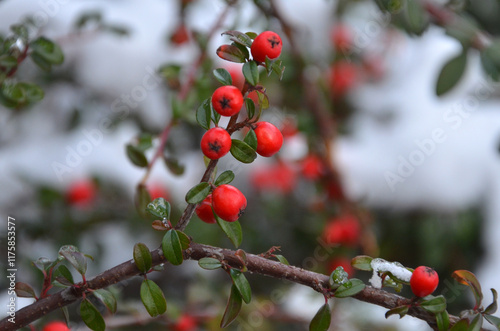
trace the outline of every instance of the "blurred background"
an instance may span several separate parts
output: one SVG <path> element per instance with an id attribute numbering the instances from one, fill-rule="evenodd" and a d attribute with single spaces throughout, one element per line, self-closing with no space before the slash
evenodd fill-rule
<path id="1" fill-rule="evenodd" d="M 371 274 L 352 270 L 349 259 L 362 254 L 400 262 L 407 267 L 430 266 L 438 271 L 441 281 L 436 293 L 446 296 L 450 314 L 473 307 L 469 291 L 451 278 L 453 270 L 466 269 L 476 273 L 483 287 L 486 306 L 491 302 L 490 288 L 499 288 L 500 260 L 500 122 L 498 72 L 487 51 L 499 33 L 500 1 L 310 1 L 116 0 L 112 1 L 4 0 L 0 2 L 0 36 L 4 41 L 17 32 L 10 26 L 25 23 L 31 36 L 43 35 L 58 44 L 64 53 L 64 63 L 44 72 L 34 61 L 24 61 L 13 79 L 36 83 L 46 92 L 43 100 L 25 108 L 6 103 L 4 95 L 0 111 L 0 209 L 2 218 L 15 217 L 18 279 L 39 290 L 43 277 L 30 262 L 42 256 L 55 260 L 59 247 L 68 243 L 93 256 L 87 278 L 131 258 L 134 244 L 141 241 L 153 249 L 160 243 L 163 234 L 150 228 L 153 219 L 141 212 L 141 197 L 165 197 L 173 206 L 172 222 L 176 222 L 185 207 L 185 193 L 200 180 L 205 165 L 198 145 L 204 130 L 195 122 L 195 109 L 220 85 L 211 73 L 216 68 L 226 68 L 233 76 L 233 84 L 242 88 L 241 65 L 218 59 L 215 49 L 231 41 L 222 31 L 275 31 L 282 36 L 284 48 L 280 59 L 286 67 L 282 80 L 261 72 L 261 83 L 266 89 L 270 105 L 262 117 L 280 127 L 286 141 L 278 156 L 243 165 L 227 154 L 220 162 L 219 173 L 228 168 L 236 174 L 235 184 L 248 198 L 248 208 L 241 220 L 244 236 L 242 250 L 257 254 L 277 245 L 291 264 L 327 274 L 341 264 L 350 275 L 367 281 Z M 223 272 L 202 270 L 192 260 L 150 276 L 164 289 L 169 307 L 165 317 L 151 319 L 139 300 L 140 276 L 111 288 L 119 301 L 117 314 L 106 316 L 108 329 L 217 330 L 231 285 Z M 255 275 L 248 275 L 255 297 L 228 330 L 304 330 L 324 299 L 311 289 Z M 333 312 L 332 330 L 427 330 L 429 326 L 411 317 L 384 319 L 385 309 L 347 299 L 331 301 Z M 197 242 L 231 248 L 232 244 L 216 225 L 202 223 L 195 215 L 186 230 Z M 170 126 L 167 144 L 149 173 L 126 154 L 126 145 L 135 146 L 151 161 L 164 127 Z M 84 330 L 75 306 L 69 308 L 73 330 Z M 34 324 L 38 331 L 48 320 L 64 318 L 56 311 Z M 2 252 L 6 252 L 6 226 L 1 229 Z M 196 322 L 182 326 L 180 321 L 187 316 Z M 20 298 L 19 307 L 32 301 Z M 9 299 L 2 289 L 1 303 Z M 405 286 L 401 295 L 412 295 Z M 6 280 L 3 267 L 0 285 Z"/>

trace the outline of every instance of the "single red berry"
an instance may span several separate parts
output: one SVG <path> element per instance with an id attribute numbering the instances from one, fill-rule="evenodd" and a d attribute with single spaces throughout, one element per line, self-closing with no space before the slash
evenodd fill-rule
<path id="1" fill-rule="evenodd" d="M 200 143 L 203 154 L 210 159 L 214 160 L 222 157 L 227 154 L 230 150 L 231 146 L 231 138 L 228 132 L 224 129 L 219 127 L 215 127 L 208 130 L 203 136 Z"/>
<path id="2" fill-rule="evenodd" d="M 222 86 L 216 89 L 213 94 L 211 100 L 214 110 L 218 113 L 223 116 L 232 116 L 238 113 L 242 107 L 244 100 L 241 91 L 236 87 L 232 85 L 225 85 L 227 86 Z"/>
<path id="3" fill-rule="evenodd" d="M 250 173 L 250 182 L 257 191 L 264 192 L 274 192 L 284 194 L 292 192 L 296 185 L 296 172 L 289 166 L 285 163 L 279 163 L 274 165 L 257 168 Z"/>
<path id="4" fill-rule="evenodd" d="M 254 40 L 251 46 L 251 50 L 252 56 L 255 61 L 261 62 L 265 62 L 266 56 L 270 59 L 274 59 L 280 56 L 282 48 L 282 43 L 281 39 L 279 35 L 272 31 L 265 31 L 258 35 Z"/>
<path id="5" fill-rule="evenodd" d="M 423 266 L 418 266 L 414 271 L 411 277 L 410 282 L 411 289 L 415 296 L 420 297 L 424 297 L 433 293 L 437 287 L 439 282 L 439 278 L 437 272 L 433 269 L 429 267 Z"/>
<path id="6" fill-rule="evenodd" d="M 173 33 L 170 38 L 171 42 L 177 45 L 181 45 L 189 41 L 189 33 L 185 25 L 184 24 L 180 24 Z"/>
<path id="7" fill-rule="evenodd" d="M 338 244 L 350 246 L 353 246 L 357 244 L 360 236 L 361 229 L 359 223 L 357 219 L 354 215 L 349 214 L 345 214 L 329 221 L 325 227 L 323 234 L 327 244 Z"/>
<path id="8" fill-rule="evenodd" d="M 359 83 L 359 76 L 357 67 L 353 64 L 345 61 L 339 61 L 332 66 L 330 73 L 330 84 L 332 91 L 335 96 L 342 96 L 344 95 L 353 88 Z"/>
<path id="9" fill-rule="evenodd" d="M 254 130 L 257 138 L 257 148 L 256 150 L 258 154 L 265 157 L 269 157 L 277 153 L 280 149 L 283 143 L 283 136 L 277 127 L 272 124 L 268 122 L 257 122 Z"/>
<path id="10" fill-rule="evenodd" d="M 197 215 L 203 222 L 208 223 L 216 223 L 216 221 L 212 208 L 212 195 L 210 194 L 198 205 L 195 211 Z"/>
<path id="11" fill-rule="evenodd" d="M 342 24 L 338 24 L 333 27 L 331 35 L 333 45 L 338 52 L 346 52 L 350 49 L 353 39 L 351 29 L 346 25 Z"/>
<path id="12" fill-rule="evenodd" d="M 174 327 L 174 331 L 193 331 L 197 329 L 197 322 L 195 318 L 189 315 L 185 314 L 181 315 Z"/>
<path id="13" fill-rule="evenodd" d="M 321 159 L 316 155 L 311 154 L 305 157 L 302 163 L 301 171 L 303 176 L 307 179 L 312 180 L 316 180 L 322 176 L 325 172 L 325 167 Z"/>
<path id="14" fill-rule="evenodd" d="M 169 200 L 169 193 L 163 185 L 160 185 L 155 183 L 155 184 L 148 185 L 148 187 L 147 188 L 151 198 L 153 200 L 161 197 L 165 199 L 165 200 Z"/>
<path id="15" fill-rule="evenodd" d="M 81 207 L 85 207 L 90 205 L 94 199 L 96 194 L 96 187 L 93 181 L 85 179 L 86 180 L 80 180 L 71 184 L 66 194 L 66 198 L 69 203 L 73 205 Z"/>
<path id="16" fill-rule="evenodd" d="M 212 203 L 213 209 L 218 216 L 222 219 L 229 222 L 233 222 L 239 219 L 239 218 L 243 213 L 247 205 L 247 199 L 236 187 L 226 184 L 216 187 L 212 193 Z"/>
<path id="17" fill-rule="evenodd" d="M 42 331 L 68 331 L 70 330 L 66 324 L 67 323 L 65 323 L 61 321 L 54 321 L 50 322 L 43 327 Z"/>

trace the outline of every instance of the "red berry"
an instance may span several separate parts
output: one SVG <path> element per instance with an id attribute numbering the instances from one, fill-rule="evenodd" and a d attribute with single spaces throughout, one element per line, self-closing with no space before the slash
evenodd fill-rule
<path id="1" fill-rule="evenodd" d="M 218 216 L 222 219 L 229 222 L 233 222 L 239 219 L 239 218 L 243 213 L 247 205 L 247 201 L 245 197 L 238 189 L 233 186 L 226 184 L 219 186 L 215 188 L 212 194 L 212 203 L 213 209 Z"/>
<path id="2" fill-rule="evenodd" d="M 96 193 L 96 187 L 93 181 L 85 179 L 72 183 L 68 190 L 66 194 L 66 198 L 69 203 L 81 207 L 85 207 L 91 204 L 95 197 Z"/>
<path id="3" fill-rule="evenodd" d="M 265 157 L 269 157 L 273 155 L 279 151 L 283 143 L 283 136 L 277 127 L 272 124 L 268 122 L 258 122 L 254 130 L 257 138 L 257 148 L 256 150 L 258 154 Z"/>
<path id="4" fill-rule="evenodd" d="M 212 208 L 212 195 L 208 195 L 197 207 L 195 211 L 197 215 L 203 222 L 208 223 L 216 223 L 216 221 Z"/>
<path id="5" fill-rule="evenodd" d="M 189 33 L 185 25 L 184 24 L 180 24 L 170 37 L 171 42 L 177 45 L 180 45 L 185 43 L 189 41 Z"/>
<path id="6" fill-rule="evenodd" d="M 352 33 L 349 27 L 343 24 L 337 24 L 332 30 L 331 36 L 332 40 L 332 42 L 336 50 L 342 52 L 347 52 L 351 46 L 352 42 Z"/>
<path id="7" fill-rule="evenodd" d="M 415 296 L 420 297 L 424 297 L 433 293 L 437 287 L 439 282 L 439 278 L 437 272 L 433 269 L 429 267 L 423 266 L 418 266 L 414 271 L 411 277 L 410 282 L 411 289 Z"/>
<path id="8" fill-rule="evenodd" d="M 284 163 L 279 163 L 274 165 L 255 169 L 250 176 L 250 182 L 256 190 L 263 192 L 274 192 L 284 194 L 292 192 L 296 184 L 296 172 L 291 167 Z"/>
<path id="9" fill-rule="evenodd" d="M 306 157 L 302 162 L 302 175 L 307 179 L 312 180 L 316 180 L 322 176 L 325 172 L 325 168 L 323 163 L 322 160 L 317 156 L 312 154 L 307 156 Z"/>
<path id="10" fill-rule="evenodd" d="M 157 184 L 151 184 L 153 185 L 148 185 L 148 191 L 152 200 L 162 197 L 163 198 L 166 200 L 169 200 L 169 193 L 164 186 Z"/>
<path id="11" fill-rule="evenodd" d="M 189 315 L 185 314 L 183 314 L 178 320 L 174 327 L 174 331 L 193 331 L 197 329 L 197 322 L 195 318 Z"/>
<path id="12" fill-rule="evenodd" d="M 355 216 L 350 214 L 346 214 L 333 219 L 326 225 L 323 233 L 325 240 L 327 244 L 338 244 L 352 246 L 356 245 L 359 239 L 360 233 L 360 226 L 358 221 Z"/>
<path id="13" fill-rule="evenodd" d="M 68 331 L 70 330 L 66 324 L 67 323 L 65 323 L 61 321 L 54 321 L 50 322 L 43 327 L 42 331 Z"/>
<path id="14" fill-rule="evenodd" d="M 280 36 L 274 32 L 270 31 L 265 31 L 258 35 L 254 40 L 251 46 L 251 50 L 252 56 L 255 61 L 261 62 L 265 62 L 266 56 L 270 59 L 274 59 L 280 56 L 282 48 L 282 42 Z"/>
<path id="15" fill-rule="evenodd" d="M 342 96 L 350 90 L 355 87 L 359 80 L 357 67 L 353 64 L 349 63 L 345 61 L 339 61 L 332 66 L 330 73 L 330 84 L 332 91 L 335 96 Z"/>
<path id="16" fill-rule="evenodd" d="M 226 85 L 216 89 L 213 94 L 211 100 L 214 110 L 223 116 L 232 116 L 238 113 L 242 107 L 244 100 L 241 91 L 237 87 L 230 85 Z"/>
<path id="17" fill-rule="evenodd" d="M 201 148 L 204 155 L 210 159 L 214 160 L 222 157 L 227 154 L 230 150 L 231 146 L 231 138 L 229 134 L 225 129 L 219 127 L 215 127 L 208 130 L 203 136 L 201 140 Z"/>

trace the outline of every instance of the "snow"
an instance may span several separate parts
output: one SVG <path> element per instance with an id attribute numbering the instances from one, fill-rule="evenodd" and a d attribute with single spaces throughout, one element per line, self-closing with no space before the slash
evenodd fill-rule
<path id="1" fill-rule="evenodd" d="M 388 272 L 398 279 L 404 282 L 409 282 L 412 275 L 412 272 L 405 268 L 404 266 L 397 262 L 390 262 L 380 258 L 374 258 L 370 264 L 373 270 L 373 274 L 369 281 L 373 287 L 380 289 L 382 286 L 383 281 L 379 274 L 382 274 Z"/>

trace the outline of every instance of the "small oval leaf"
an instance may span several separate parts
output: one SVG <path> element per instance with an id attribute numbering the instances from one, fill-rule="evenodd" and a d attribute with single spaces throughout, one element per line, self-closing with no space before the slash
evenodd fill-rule
<path id="1" fill-rule="evenodd" d="M 142 243 L 137 243 L 134 245 L 133 254 L 133 258 L 135 263 L 137 267 L 142 273 L 146 273 L 151 269 L 152 263 L 152 257 L 150 251 L 146 245 Z"/>
<path id="2" fill-rule="evenodd" d="M 201 268 L 208 270 L 213 270 L 221 268 L 222 266 L 221 262 L 214 258 L 206 257 L 199 260 L 198 263 Z"/>
<path id="3" fill-rule="evenodd" d="M 36 295 L 34 290 L 29 284 L 21 282 L 16 282 L 15 285 L 15 292 L 17 296 L 17 297 L 32 298 L 36 298 Z"/>
<path id="4" fill-rule="evenodd" d="M 211 116 L 211 112 L 210 99 L 205 99 L 198 108 L 196 114 L 196 119 L 199 125 L 206 130 L 210 129 Z"/>
<path id="5" fill-rule="evenodd" d="M 338 298 L 342 298 L 349 297 L 355 295 L 363 290 L 366 286 L 361 280 L 355 278 L 351 279 L 350 279 L 348 283 L 343 284 L 340 286 L 338 288 L 335 292 L 334 296 Z"/>
<path id="6" fill-rule="evenodd" d="M 61 247 L 59 251 L 59 255 L 63 256 L 80 274 L 84 275 L 86 271 L 87 267 L 87 260 L 84 254 L 78 251 L 78 249 L 74 246 L 70 245 L 66 245 Z"/>
<path id="7" fill-rule="evenodd" d="M 434 314 L 437 314 L 445 311 L 446 309 L 447 304 L 446 303 L 446 299 L 441 295 L 436 297 L 428 296 L 431 297 L 429 300 L 423 300 L 421 303 L 422 308 Z"/>
<path id="8" fill-rule="evenodd" d="M 329 305 L 326 303 L 321 307 L 313 318 L 309 326 L 309 331 L 326 331 L 329 329 L 331 322 L 331 313 Z"/>
<path id="9" fill-rule="evenodd" d="M 141 299 L 146 309 L 151 317 L 155 317 L 164 313 L 165 313 L 167 306 L 165 298 L 163 292 L 159 286 L 154 282 L 148 279 L 144 279 L 141 285 L 140 293 Z"/>
<path id="10" fill-rule="evenodd" d="M 234 269 L 230 269 L 230 275 L 232 279 L 234 284 L 240 293 L 241 296 L 244 302 L 248 304 L 251 300 L 251 288 L 249 283 L 243 273 L 238 270 Z"/>
<path id="11" fill-rule="evenodd" d="M 363 255 L 362 255 L 354 257 L 351 261 L 351 265 L 356 269 L 364 271 L 373 271 L 371 264 L 371 262 L 373 259 L 372 257 Z"/>
<path id="12" fill-rule="evenodd" d="M 245 98 L 245 106 L 247 113 L 247 117 L 250 119 L 254 117 L 255 115 L 255 104 L 253 100 L 249 98 Z"/>
<path id="13" fill-rule="evenodd" d="M 235 177 L 234 173 L 230 170 L 227 170 L 225 171 L 219 175 L 214 184 L 215 186 L 219 186 L 224 184 L 228 184 L 233 181 L 233 180 Z"/>
<path id="14" fill-rule="evenodd" d="M 231 75 L 230 74 L 226 69 L 222 68 L 218 68 L 213 71 L 214 78 L 215 77 L 221 84 L 226 85 L 231 85 L 233 84 Z"/>
<path id="15" fill-rule="evenodd" d="M 220 328 L 224 328 L 231 324 L 238 315 L 241 309 L 242 305 L 242 299 L 240 294 L 237 288 L 232 284 L 231 291 L 225 311 L 220 324 Z"/>
<path id="16" fill-rule="evenodd" d="M 252 60 L 253 61 L 246 62 L 243 66 L 242 71 L 244 76 L 248 83 L 252 85 L 252 86 L 256 86 L 259 82 L 259 74 L 258 67 L 256 62 Z"/>
<path id="17" fill-rule="evenodd" d="M 232 143 L 230 151 L 234 158 L 235 158 L 239 161 L 245 163 L 251 163 L 256 159 L 257 155 L 256 151 L 246 143 L 240 140 L 234 139 L 232 139 Z"/>
<path id="18" fill-rule="evenodd" d="M 185 198 L 186 202 L 190 203 L 195 204 L 202 202 L 208 195 L 210 193 L 211 187 L 209 183 L 205 182 L 202 182 L 196 185 L 188 191 Z"/>
<path id="19" fill-rule="evenodd" d="M 401 306 L 393 308 L 386 312 L 385 317 L 386 319 L 393 315 L 398 314 L 401 319 L 403 317 L 408 313 L 409 307 L 408 305 L 403 305 L 405 306 Z"/>
<path id="20" fill-rule="evenodd" d="M 274 256 L 276 257 L 274 258 L 279 259 L 277 260 L 283 264 L 288 265 L 290 265 L 287 259 L 282 255 L 278 255 L 280 254 Z"/>
<path id="21" fill-rule="evenodd" d="M 176 265 L 180 265 L 183 261 L 182 248 L 178 233 L 175 230 L 171 229 L 164 235 L 162 242 L 162 249 L 164 256 L 171 264 Z"/>
<path id="22" fill-rule="evenodd" d="M 116 299 L 113 294 L 109 291 L 104 289 L 97 289 L 99 290 L 94 290 L 92 293 L 102 302 L 111 313 L 115 313 L 117 309 L 117 303 Z"/>
<path id="23" fill-rule="evenodd" d="M 245 55 L 237 46 L 231 45 L 221 45 L 217 50 L 216 52 L 219 57 L 225 60 L 238 63 L 244 63 L 245 61 Z"/>
<path id="24" fill-rule="evenodd" d="M 467 60 L 467 52 L 464 50 L 461 54 L 449 60 L 442 68 L 437 80 L 436 89 L 436 95 L 440 96 L 451 90 L 459 81 L 465 71 Z"/>
<path id="25" fill-rule="evenodd" d="M 458 270 L 452 273 L 452 277 L 456 279 L 456 281 L 462 284 L 470 287 L 472 291 L 476 301 L 476 307 L 480 307 L 482 302 L 483 296 L 481 286 L 475 275 L 471 272 L 466 270 Z"/>
<path id="26" fill-rule="evenodd" d="M 127 144 L 126 148 L 126 152 L 127 156 L 131 162 L 135 165 L 139 167 L 146 167 L 148 166 L 148 162 L 146 157 L 143 152 L 138 148 L 130 144 Z"/>
<path id="27" fill-rule="evenodd" d="M 84 298 L 80 305 L 80 315 L 85 324 L 92 330 L 97 331 L 104 331 L 106 327 L 103 317 L 97 309 L 91 302 Z"/>
<path id="28" fill-rule="evenodd" d="M 239 221 L 231 222 L 227 222 L 221 219 L 214 213 L 214 216 L 218 224 L 223 231 L 230 240 L 235 246 L 237 248 L 240 244 L 241 246 L 242 238 L 242 230 Z"/>

